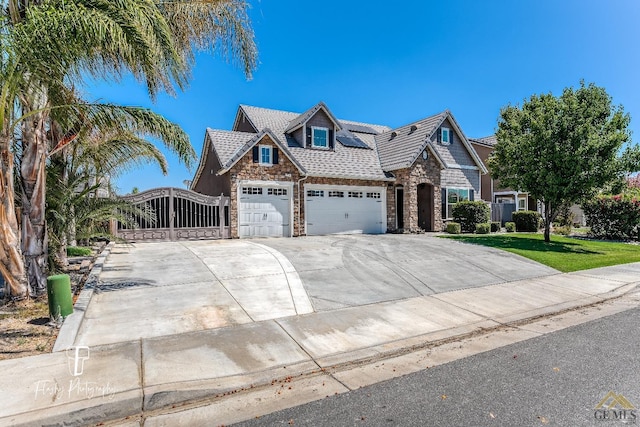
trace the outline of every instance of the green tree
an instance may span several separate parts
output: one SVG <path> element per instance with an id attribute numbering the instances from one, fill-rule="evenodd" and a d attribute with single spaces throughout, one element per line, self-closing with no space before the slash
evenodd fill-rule
<path id="1" fill-rule="evenodd" d="M 600 189 L 624 177 L 629 171 L 637 170 L 638 147 L 625 144 L 630 142 L 629 117 L 620 106 L 613 106 L 611 98 L 603 88 L 581 82 L 579 89 L 567 88 L 557 97 L 551 94 L 533 95 L 520 106 L 507 106 L 502 109 L 498 120 L 497 143 L 493 154 L 489 161 L 492 176 L 500 180 L 502 185 L 528 192 L 544 204 L 545 241 L 550 242 L 550 225 L 562 206 L 570 205 L 591 196 Z"/>
<path id="2" fill-rule="evenodd" d="M 9 281 L 14 297 L 44 292 L 47 245 L 45 211 L 46 189 L 45 168 L 49 151 L 63 142 L 66 134 L 74 129 L 62 128 L 57 132 L 53 111 L 63 114 L 69 84 L 81 81 L 84 75 L 117 79 L 124 73 L 129 72 L 146 85 L 152 99 L 162 90 L 171 93 L 185 87 L 197 51 L 219 52 L 224 56 L 241 64 L 249 77 L 256 64 L 256 50 L 244 0 L 219 0 L 201 1 L 121 0 L 117 2 L 86 0 L 7 0 L 0 3 L 0 44 L 3 53 L 0 65 L 0 80 L 2 87 L 0 94 L 0 174 L 0 190 L 6 190 L 8 184 L 13 182 L 14 153 L 19 167 L 19 187 L 21 191 L 22 226 L 20 239 L 17 225 L 13 189 L 0 192 L 0 216 L 6 226 L 0 231 L 0 269 L 12 277 Z M 15 242 L 21 242 L 21 247 L 17 250 Z"/>

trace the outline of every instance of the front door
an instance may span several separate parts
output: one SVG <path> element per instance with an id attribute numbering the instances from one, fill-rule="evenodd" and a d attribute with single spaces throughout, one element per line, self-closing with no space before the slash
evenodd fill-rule
<path id="1" fill-rule="evenodd" d="M 418 215 L 418 226 L 425 231 L 433 231 L 433 186 L 428 184 L 423 183 L 418 185 L 417 193 Z"/>

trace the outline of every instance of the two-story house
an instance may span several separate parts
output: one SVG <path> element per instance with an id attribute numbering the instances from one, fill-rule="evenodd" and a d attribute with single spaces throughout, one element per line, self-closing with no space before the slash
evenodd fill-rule
<path id="1" fill-rule="evenodd" d="M 206 129 L 201 160 L 190 188 L 204 194 L 230 196 L 230 225 L 232 237 L 320 235 L 338 233 L 383 233 L 389 231 L 439 231 L 449 217 L 452 203 L 481 196 L 480 177 L 487 170 L 449 111 L 394 129 L 384 126 L 337 119 L 322 101 L 302 114 L 242 105 L 238 108 L 232 131 Z"/>

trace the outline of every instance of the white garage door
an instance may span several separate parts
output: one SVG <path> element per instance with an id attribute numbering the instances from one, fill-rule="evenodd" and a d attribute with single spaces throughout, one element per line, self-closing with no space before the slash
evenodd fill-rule
<path id="1" fill-rule="evenodd" d="M 382 233 L 386 232 L 386 196 L 384 187 L 360 187 L 338 186 L 305 185 L 306 226 L 307 235 L 318 235 L 340 233 L 367 233 L 371 234 Z"/>
<path id="2" fill-rule="evenodd" d="M 291 188 L 276 186 L 248 185 L 240 185 L 239 190 L 239 207 L 238 211 L 239 229 L 239 237 L 291 237 L 290 217 L 292 194 Z"/>

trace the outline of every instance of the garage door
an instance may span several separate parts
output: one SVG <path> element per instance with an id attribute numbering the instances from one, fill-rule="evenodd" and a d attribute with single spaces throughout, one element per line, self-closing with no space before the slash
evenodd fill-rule
<path id="1" fill-rule="evenodd" d="M 290 217 L 292 192 L 290 188 L 277 186 L 247 185 L 241 185 L 239 189 L 239 207 L 238 211 L 239 225 L 239 237 L 291 237 Z"/>
<path id="2" fill-rule="evenodd" d="M 363 187 L 306 185 L 305 187 L 306 225 L 307 235 L 318 235 L 340 233 L 368 233 L 373 234 L 386 232 L 386 211 L 384 187 Z"/>

